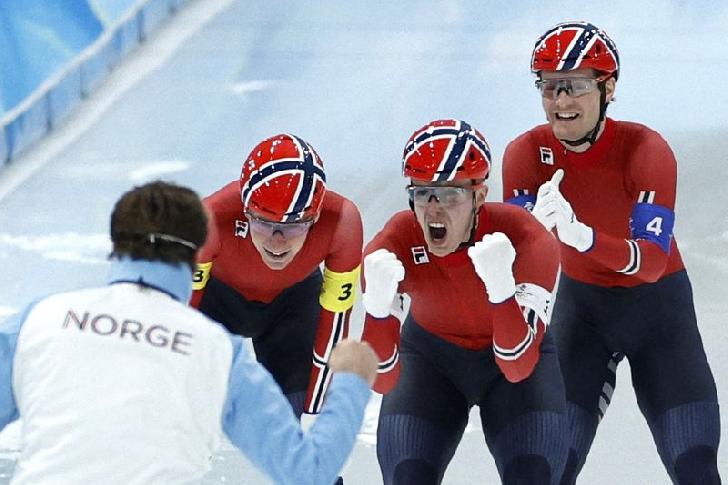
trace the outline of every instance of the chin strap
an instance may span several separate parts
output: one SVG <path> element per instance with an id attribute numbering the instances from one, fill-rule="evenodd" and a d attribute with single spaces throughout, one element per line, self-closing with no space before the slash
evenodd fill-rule
<path id="1" fill-rule="evenodd" d="M 594 127 L 582 137 L 576 140 L 572 140 L 560 139 L 560 141 L 570 146 L 579 146 L 585 143 L 589 143 L 590 147 L 596 140 L 601 124 L 605 120 L 607 107 L 608 103 L 606 103 L 606 80 L 598 82 L 598 88 L 600 92 L 600 116 Z"/>

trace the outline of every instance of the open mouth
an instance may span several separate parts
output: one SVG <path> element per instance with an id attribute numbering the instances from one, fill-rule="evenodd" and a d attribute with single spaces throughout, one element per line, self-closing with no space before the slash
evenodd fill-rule
<path id="1" fill-rule="evenodd" d="M 276 260 L 280 260 L 285 258 L 289 252 L 289 250 L 284 251 L 280 252 L 275 252 L 271 251 L 266 248 L 263 248 L 266 254 L 272 259 Z"/>
<path id="2" fill-rule="evenodd" d="M 447 230 L 444 224 L 440 223 L 430 222 L 432 223 L 428 223 L 428 229 L 430 237 L 433 241 L 440 241 L 446 237 Z"/>
<path id="3" fill-rule="evenodd" d="M 565 121 L 570 121 L 574 120 L 579 116 L 577 113 L 569 112 L 559 112 L 555 113 L 555 115 L 556 120 Z"/>

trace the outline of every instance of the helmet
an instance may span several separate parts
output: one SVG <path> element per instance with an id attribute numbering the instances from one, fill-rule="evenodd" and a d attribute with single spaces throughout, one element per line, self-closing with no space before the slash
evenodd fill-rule
<path id="1" fill-rule="evenodd" d="M 418 180 L 437 182 L 473 179 L 482 180 L 488 177 L 491 160 L 490 148 L 482 134 L 464 121 L 452 119 L 445 119 L 431 122 L 414 132 L 406 144 L 403 155 L 403 176 Z"/>
<path id="2" fill-rule="evenodd" d="M 251 209 L 268 219 L 278 222 L 294 222 L 314 219 L 319 215 L 326 190 L 324 166 L 316 151 L 306 142 L 297 136 L 288 134 L 279 134 L 260 142 L 250 153 L 243 165 L 240 181 L 241 199 L 245 210 Z"/>
<path id="3" fill-rule="evenodd" d="M 534 47 L 531 62 L 531 69 L 533 73 L 538 74 L 542 71 L 558 71 L 588 68 L 610 75 L 617 79 L 619 72 L 619 59 L 618 52 L 614 43 L 605 32 L 592 24 L 585 22 L 565 22 L 557 25 L 550 29 L 538 39 Z"/>

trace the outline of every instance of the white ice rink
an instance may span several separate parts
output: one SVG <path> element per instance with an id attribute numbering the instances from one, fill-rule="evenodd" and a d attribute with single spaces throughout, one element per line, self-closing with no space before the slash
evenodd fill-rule
<path id="1" fill-rule="evenodd" d="M 26 155 L 0 171 L 0 319 L 41 295 L 64 289 L 104 284 L 107 267 L 109 214 L 117 196 L 135 184 L 158 177 L 191 186 L 204 196 L 238 176 L 242 159 L 259 140 L 279 132 L 294 132 L 312 144 L 324 160 L 330 187 L 355 200 L 362 213 L 368 240 L 392 213 L 406 207 L 405 181 L 399 175 L 401 149 L 412 131 L 431 119 L 453 117 L 466 120 L 483 132 L 493 148 L 495 164 L 489 200 L 500 200 L 500 160 L 509 140 L 544 119 L 528 65 L 533 42 L 550 26 L 563 20 L 587 20 L 605 29 L 617 44 L 622 62 L 616 102 L 608 109 L 612 118 L 642 122 L 662 133 L 677 154 L 679 171 L 676 237 L 693 283 L 700 330 L 717 383 L 725 427 L 728 405 L 728 214 L 728 88 L 728 4 L 725 0 L 579 1 L 306 1 L 196 0 L 173 18 L 117 68 L 100 90 L 77 109 L 67 122 Z M 669 484 L 636 403 L 626 362 L 619 367 L 617 389 L 584 468 L 580 484 Z M 473 419 L 446 475 L 444 484 L 499 483 L 494 463 L 485 446 L 478 420 Z M 374 404 L 353 456 L 343 473 L 346 485 L 381 483 L 374 449 L 376 410 Z M 269 483 L 231 448 L 213 458 L 213 469 L 204 484 Z M 16 425 L 0 434 L 0 485 L 8 482 L 19 444 Z M 728 446 L 725 432 L 719 460 L 723 480 L 728 480 Z M 359 336 L 363 317 L 359 304 L 352 319 L 352 335 Z"/>

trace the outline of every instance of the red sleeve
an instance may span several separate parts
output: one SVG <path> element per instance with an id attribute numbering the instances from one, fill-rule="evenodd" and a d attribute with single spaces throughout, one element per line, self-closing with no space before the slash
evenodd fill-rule
<path id="1" fill-rule="evenodd" d="M 313 414 L 320 412 L 331 377 L 327 364 L 333 349 L 339 342 L 348 336 L 349 330 L 349 318 L 351 309 L 344 312 L 332 312 L 322 308 L 320 314 L 313 350 L 313 362 L 304 408 L 306 413 Z"/>
<path id="2" fill-rule="evenodd" d="M 204 199 L 206 209 L 208 214 L 208 236 L 204 246 L 199 251 L 197 255 L 197 266 L 193 276 L 193 293 L 191 298 L 190 305 L 198 309 L 212 270 L 212 266 L 215 259 L 219 253 L 221 244 L 217 227 L 216 213 L 207 205 L 207 201 Z"/>
<path id="3" fill-rule="evenodd" d="M 550 319 L 551 302 L 559 266 L 559 246 L 552 234 L 548 232 L 532 217 L 522 211 L 515 212 L 512 208 L 508 217 L 512 225 L 508 233 L 516 250 L 516 257 L 513 267 L 514 276 L 517 287 L 515 297 L 493 306 L 493 347 L 497 364 L 509 382 L 518 382 L 529 377 L 540 357 L 540 344 Z"/>
<path id="4" fill-rule="evenodd" d="M 540 183 L 538 175 L 534 170 L 532 161 L 533 155 L 533 147 L 528 141 L 528 134 L 524 134 L 507 145 L 503 158 L 502 169 L 503 191 L 502 197 L 504 202 L 513 203 L 530 209 L 529 203 L 534 204 Z"/>
<path id="5" fill-rule="evenodd" d="M 531 374 L 540 356 L 539 347 L 545 331 L 545 327 L 542 321 L 538 320 L 533 328 L 528 325 L 515 296 L 493 307 L 493 346 L 496 363 L 508 381 L 514 383 L 524 380 Z"/>
<path id="6" fill-rule="evenodd" d="M 672 219 L 669 222 L 669 233 L 661 236 L 671 238 L 676 194 L 677 165 L 674 155 L 666 142 L 656 132 L 648 132 L 644 139 L 639 143 L 631 157 L 628 188 L 635 203 L 650 204 Z M 633 238 L 628 240 L 610 235 L 593 228 L 596 236 L 594 246 L 586 253 L 590 258 L 615 271 L 633 276 L 645 282 L 655 282 L 662 276 L 667 265 L 669 254 L 655 242 L 635 235 L 633 226 Z M 633 219 L 638 219 L 633 211 Z"/>
<path id="7" fill-rule="evenodd" d="M 322 306 L 313 350 L 313 364 L 305 404 L 306 413 L 319 413 L 331 376 L 326 366 L 335 345 L 348 336 L 350 316 L 356 293 L 355 285 L 359 274 L 352 280 L 328 280 L 329 273 L 348 274 L 359 270 L 363 240 L 363 228 L 360 214 L 354 203 L 342 197 L 339 215 L 331 242 L 330 252 L 325 260 L 324 281 L 322 288 L 322 302 L 325 292 L 335 292 L 337 302 L 345 303 L 332 310 Z"/>
<path id="8" fill-rule="evenodd" d="M 363 240 L 363 229 L 361 216 L 358 209 L 354 203 L 349 200 L 342 197 L 339 218 L 335 227 L 330 249 L 325 261 L 325 267 L 333 271 L 340 272 L 351 271 L 358 267 L 361 261 Z"/>
<path id="9" fill-rule="evenodd" d="M 373 387 L 376 392 L 383 394 L 390 392 L 395 386 L 399 378 L 401 367 L 399 359 L 400 331 L 402 322 L 393 314 L 383 319 L 378 319 L 366 314 L 365 322 L 361 340 L 369 343 L 378 355 L 379 361 L 376 380 Z"/>
<path id="10" fill-rule="evenodd" d="M 366 313 L 361 340 L 367 342 L 373 347 L 379 358 L 378 373 L 373 388 L 376 392 L 383 394 L 390 392 L 395 386 L 399 378 L 401 368 L 399 358 L 400 336 L 401 326 L 404 319 L 404 298 L 400 297 L 401 305 L 399 311 L 394 313 L 383 319 L 378 319 Z M 386 237 L 387 227 L 383 230 L 365 247 L 364 256 L 382 248 L 385 248 L 397 254 L 393 242 Z M 361 278 L 362 290 L 367 286 L 362 269 Z"/>

